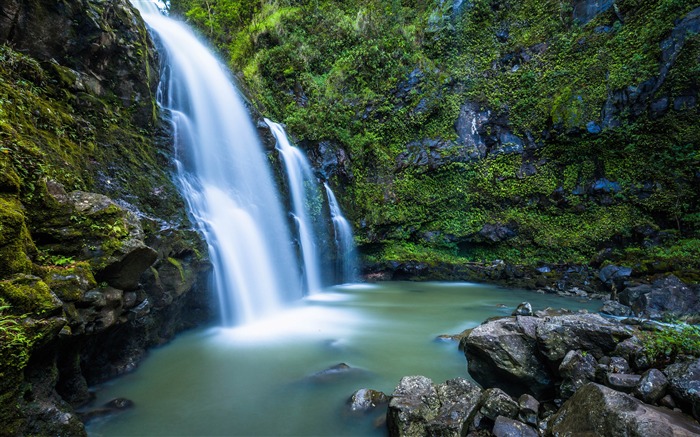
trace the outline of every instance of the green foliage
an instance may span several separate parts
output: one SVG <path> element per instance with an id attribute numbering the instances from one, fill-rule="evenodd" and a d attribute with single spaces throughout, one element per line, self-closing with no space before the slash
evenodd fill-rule
<path id="1" fill-rule="evenodd" d="M 454 11 L 452 2 L 353 0 L 343 2 L 326 0 L 260 2 L 183 0 L 171 4 L 209 35 L 241 78 L 257 109 L 285 124 L 300 139 L 312 142 L 324 140 L 348 151 L 350 179 L 342 200 L 355 226 L 358 243 L 372 261 L 390 260 L 449 259 L 455 262 L 501 259 L 530 265 L 541 261 L 585 263 L 604 246 L 620 249 L 620 257 L 635 262 L 657 256 L 689 261 L 695 252 L 685 247 L 679 254 L 675 243 L 645 244 L 636 231 L 641 228 L 679 232 L 680 240 L 700 238 L 700 202 L 695 173 L 700 163 L 700 132 L 697 109 L 670 110 L 662 117 L 650 118 L 647 112 L 632 118 L 628 107 L 618 115 L 621 125 L 596 135 L 585 132 L 589 121 L 603 126 L 602 111 L 611 95 L 659 76 L 662 44 L 678 21 L 698 4 L 676 0 L 617 0 L 616 5 L 584 25 L 574 21 L 571 2 L 527 0 L 473 0 Z M 523 153 L 494 153 L 471 160 L 463 159 L 463 145 L 456 139 L 455 122 L 467 100 L 491 111 L 492 119 L 505 120 L 512 133 L 535 144 Z M 675 98 L 696 90 L 700 75 L 697 65 L 700 37 L 688 34 L 684 47 L 652 100 L 664 97 Z M 440 156 L 443 166 L 410 165 L 411 145 L 424 140 L 439 141 L 444 147 L 423 152 Z M 485 225 L 507 226 L 516 236 L 493 242 L 478 235 Z M 593 190 L 594 182 L 606 179 L 620 187 L 610 192 Z"/>
<path id="2" fill-rule="evenodd" d="M 8 305 L 0 306 L 0 354 L 3 358 L 3 364 L 0 368 L 0 375 L 2 375 L 1 369 L 9 364 L 10 365 L 19 369 L 23 369 L 29 358 L 29 352 L 32 342 L 27 336 L 25 330 L 16 315 L 6 314 L 11 307 Z"/>
<path id="3" fill-rule="evenodd" d="M 644 352 L 651 362 L 657 365 L 663 365 L 675 362 L 678 357 L 686 356 L 700 357 L 700 327 L 693 325 L 682 324 L 667 326 L 660 330 L 644 333 L 641 339 Z"/>

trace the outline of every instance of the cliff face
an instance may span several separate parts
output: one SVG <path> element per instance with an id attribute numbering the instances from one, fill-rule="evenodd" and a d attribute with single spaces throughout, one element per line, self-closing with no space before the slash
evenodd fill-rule
<path id="1" fill-rule="evenodd" d="M 0 418 L 4 435 L 78 435 L 85 432 L 73 409 L 89 401 L 88 386 L 132 369 L 148 347 L 164 342 L 177 331 L 209 319 L 208 299 L 201 285 L 208 269 L 206 248 L 185 215 L 184 204 L 171 180 L 172 167 L 167 124 L 160 119 L 154 98 L 158 77 L 159 63 L 143 22 L 127 0 L 9 1 L 0 4 L 0 267 Z"/>
<path id="2" fill-rule="evenodd" d="M 631 266 L 638 277 L 674 271 L 688 280 L 698 280 L 700 184 L 698 145 L 698 2 L 666 0 L 641 0 L 540 2 L 536 0 L 281 2 L 265 6 L 235 0 L 214 4 L 197 0 L 177 0 L 172 5 L 218 44 L 260 110 L 286 125 L 314 160 L 321 175 L 330 181 L 351 218 L 369 269 L 380 270 L 407 263 L 466 265 L 470 262 L 499 260 L 534 267 L 612 262 Z"/>

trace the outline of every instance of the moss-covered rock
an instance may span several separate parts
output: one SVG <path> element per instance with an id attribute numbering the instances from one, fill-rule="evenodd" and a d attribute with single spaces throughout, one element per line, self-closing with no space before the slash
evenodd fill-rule
<path id="1" fill-rule="evenodd" d="M 367 261 L 418 263 L 433 259 L 465 263 L 501 259 L 513 264 L 568 263 L 585 264 L 602 249 L 609 248 L 617 261 L 636 262 L 678 246 L 697 247 L 700 182 L 698 147 L 698 15 L 697 3 L 661 0 L 617 0 L 615 8 L 582 9 L 567 2 L 491 0 L 460 2 L 303 1 L 256 5 L 234 0 L 212 4 L 199 0 L 173 0 L 172 7 L 212 38 L 237 72 L 254 105 L 268 116 L 283 122 L 318 165 L 321 176 L 330 182 L 354 225 L 356 238 Z M 489 228 L 509 229 L 499 238 L 484 237 Z M 684 255 L 683 269 L 697 270 L 698 264 Z M 673 229 L 673 239 L 656 238 Z"/>

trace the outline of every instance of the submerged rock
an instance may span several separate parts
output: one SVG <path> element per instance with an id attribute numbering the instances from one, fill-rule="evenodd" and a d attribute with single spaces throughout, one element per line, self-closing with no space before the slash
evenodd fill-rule
<path id="1" fill-rule="evenodd" d="M 97 418 L 115 414 L 134 407 L 134 402 L 125 398 L 116 398 L 96 408 L 86 410 L 78 413 L 81 420 L 85 423 Z"/>
<path id="2" fill-rule="evenodd" d="M 366 413 L 371 411 L 380 406 L 387 404 L 389 401 L 389 397 L 382 392 L 371 389 L 363 388 L 356 391 L 349 400 L 349 407 L 352 412 Z"/>
<path id="3" fill-rule="evenodd" d="M 309 381 L 316 383 L 330 383 L 342 378 L 366 375 L 367 371 L 357 368 L 352 367 L 345 363 L 339 363 L 330 367 L 315 373 L 306 378 Z"/>

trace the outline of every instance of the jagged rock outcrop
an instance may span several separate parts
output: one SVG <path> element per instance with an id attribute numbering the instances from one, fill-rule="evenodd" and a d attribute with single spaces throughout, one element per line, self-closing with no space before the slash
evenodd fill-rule
<path id="1" fill-rule="evenodd" d="M 158 63 L 146 27 L 129 1 L 72 0 L 59 2 L 19 1 L 10 0 L 0 4 L 0 188 L 0 323 L 8 328 L 0 331 L 0 392 L 0 421 L 3 435 L 81 435 L 86 431 L 73 409 L 91 399 L 88 386 L 133 369 L 149 347 L 163 343 L 179 331 L 209 319 L 211 312 L 203 284 L 208 267 L 206 247 L 185 216 L 184 205 L 171 179 L 172 161 L 167 124 L 160 121 L 154 96 L 158 78 Z"/>

